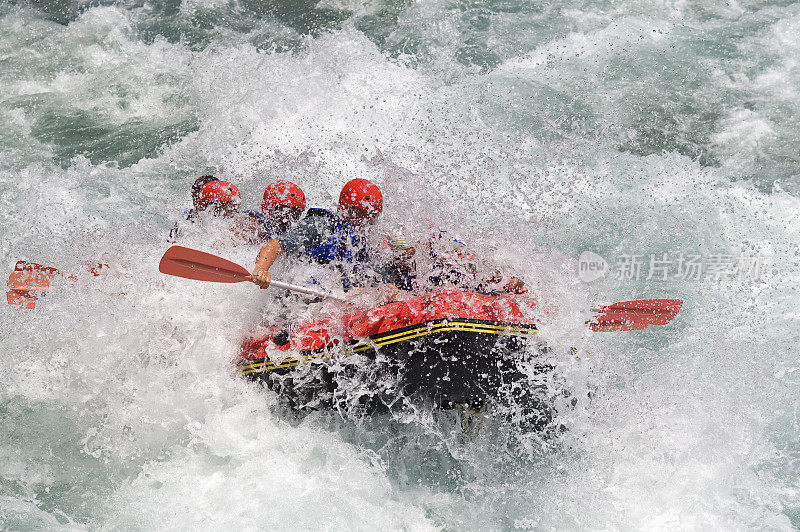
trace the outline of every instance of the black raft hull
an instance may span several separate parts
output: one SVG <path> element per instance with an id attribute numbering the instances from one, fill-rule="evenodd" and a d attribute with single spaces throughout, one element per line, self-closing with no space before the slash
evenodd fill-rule
<path id="1" fill-rule="evenodd" d="M 536 326 L 521 313 L 517 305 L 501 320 L 452 317 L 425 320 L 399 327 L 403 322 L 387 311 L 392 320 L 375 321 L 376 308 L 369 314 L 370 326 L 359 328 L 358 316 L 306 325 L 290 336 L 283 332 L 263 339 L 245 341 L 238 367 L 247 378 L 263 382 L 291 406 L 301 409 L 332 408 L 358 409 L 369 413 L 389 410 L 412 404 L 426 404 L 442 408 L 466 407 L 471 410 L 479 410 L 489 403 L 520 404 L 527 409 L 542 410 L 543 382 L 540 376 L 549 374 L 552 369 L 546 360 L 547 348 L 535 338 Z M 346 338 L 351 331 L 386 330 L 361 338 Z M 476 310 L 473 299 L 468 313 L 461 308 L 461 314 L 499 314 Z M 434 309 L 428 316 L 442 314 L 441 309 Z M 483 299 L 492 297 L 474 294 Z"/>

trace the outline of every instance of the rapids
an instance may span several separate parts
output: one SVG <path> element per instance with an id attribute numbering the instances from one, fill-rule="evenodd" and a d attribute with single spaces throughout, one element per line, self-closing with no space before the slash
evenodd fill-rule
<path id="1" fill-rule="evenodd" d="M 8 273 L 20 258 L 79 274 L 55 287 L 30 311 L 0 306 L 0 530 L 211 529 L 462 530 L 593 529 L 629 530 L 794 529 L 800 527 L 800 370 L 800 151 L 800 3 L 789 0 L 584 2 L 508 0 L 323 0 L 315 2 L 244 0 L 1 0 L 0 22 L 0 255 Z M 264 184 L 280 176 L 301 184 L 311 205 L 331 207 L 342 184 L 353 176 L 372 179 L 384 190 L 383 229 L 399 224 L 415 235 L 436 224 L 525 279 L 550 312 L 539 332 L 552 346 L 560 434 L 544 437 L 490 420 L 469 438 L 447 414 L 416 410 L 393 417 L 343 418 L 333 411 L 300 416 L 282 410 L 274 394 L 238 376 L 233 363 L 242 337 L 281 314 L 279 296 L 245 285 L 218 285 L 165 277 L 156 271 L 170 228 L 188 205 L 191 180 L 210 171 L 239 185 L 247 207 L 257 208 Z M 672 324 L 640 332 L 589 334 L 582 325 L 593 304 L 645 297 L 680 297 L 686 304 Z M 251 267 L 258 248 L 227 245 L 223 230 L 184 241 Z M 607 275 L 590 281 L 578 273 L 584 252 L 607 264 Z M 109 263 L 111 272 L 96 278 L 82 273 L 93 262 Z M 726 261 L 740 267 L 733 275 L 718 269 Z"/>

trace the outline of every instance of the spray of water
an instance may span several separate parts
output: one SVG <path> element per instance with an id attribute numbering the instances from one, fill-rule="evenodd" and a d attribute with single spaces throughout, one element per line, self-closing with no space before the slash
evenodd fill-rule
<path id="1" fill-rule="evenodd" d="M 297 8 L 242 1 L 165 4 L 59 2 L 0 6 L 0 119 L 0 251 L 7 268 L 23 257 L 57 267 L 79 278 L 60 281 L 29 313 L 4 305 L 0 362 L 0 528 L 549 529 L 722 529 L 798 527 L 797 365 L 800 204 L 797 174 L 798 6 L 785 3 L 565 5 L 329 2 Z M 188 186 L 195 176 L 212 171 L 239 184 L 248 207 L 255 207 L 267 181 L 285 177 L 302 185 L 312 205 L 332 206 L 343 182 L 357 176 L 379 183 L 387 200 L 380 230 L 400 225 L 410 234 L 425 234 L 431 224 L 448 230 L 480 254 L 526 280 L 545 308 L 539 334 L 552 349 L 547 359 L 557 370 L 540 382 L 555 409 L 551 433 L 521 429 L 515 409 L 485 416 L 479 430 L 464 431 L 464 414 L 417 406 L 373 417 L 335 409 L 300 415 L 283 407 L 276 393 L 242 379 L 233 366 L 241 338 L 281 317 L 283 296 L 249 286 L 204 284 L 162 276 L 156 271 L 171 226 L 189 205 Z M 759 274 L 709 279 L 607 276 L 587 284 L 576 275 L 576 258 L 589 250 L 615 265 L 619 256 L 758 256 Z M 673 324 L 641 333 L 588 333 L 582 325 L 592 304 L 636 298 L 679 296 L 686 304 Z M 186 235 L 186 245 L 212 251 L 250 267 L 258 248 L 231 245 L 224 227 Z M 102 278 L 85 274 L 87 262 L 112 265 Z M 293 312 L 311 319 L 315 312 L 296 300 Z M 275 265 L 286 276 L 294 271 L 290 262 Z"/>

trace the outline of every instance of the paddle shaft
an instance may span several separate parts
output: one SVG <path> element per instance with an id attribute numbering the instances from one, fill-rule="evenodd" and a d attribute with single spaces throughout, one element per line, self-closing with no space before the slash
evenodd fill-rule
<path id="1" fill-rule="evenodd" d="M 329 299 L 341 302 L 345 302 L 345 300 L 326 293 L 320 292 L 307 288 L 275 280 L 271 280 L 269 287 L 274 287 L 317 297 Z"/>
<path id="2" fill-rule="evenodd" d="M 249 271 L 240 265 L 212 254 L 180 246 L 174 245 L 165 252 L 159 264 L 159 271 L 166 274 L 196 280 L 213 282 L 236 283 L 247 281 L 254 282 Z M 346 301 L 326 293 L 276 280 L 272 280 L 269 286 L 317 297 L 343 302 Z"/>

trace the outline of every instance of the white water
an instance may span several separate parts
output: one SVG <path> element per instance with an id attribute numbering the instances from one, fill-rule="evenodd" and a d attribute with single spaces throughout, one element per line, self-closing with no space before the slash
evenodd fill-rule
<path id="1" fill-rule="evenodd" d="M 345 14 L 319 31 L 305 32 L 302 13 L 255 16 L 257 7 L 183 3 L 175 14 L 167 6 L 71 6 L 63 20 L 49 7 L 3 6 L 0 36 L 0 144 L 0 250 L 8 270 L 22 257 L 76 273 L 97 260 L 113 265 L 109 276 L 65 281 L 27 312 L 3 305 L 0 384 L 0 528 L 133 529 L 790 529 L 798 525 L 797 347 L 800 339 L 797 120 L 799 5 L 737 4 L 712 9 L 690 4 L 587 6 L 459 6 L 435 2 L 412 5 L 319 5 Z M 362 176 L 378 182 L 386 195 L 385 225 L 402 221 L 411 233 L 438 224 L 519 273 L 556 312 L 540 331 L 556 348 L 560 375 L 579 404 L 559 411 L 566 432 L 552 441 L 490 425 L 472 442 L 426 412 L 405 419 L 343 420 L 329 412 L 296 419 L 277 408 L 274 395 L 242 380 L 232 364 L 240 339 L 274 311 L 274 299 L 248 285 L 213 285 L 163 277 L 156 270 L 170 226 L 187 205 L 190 181 L 209 170 L 238 183 L 248 206 L 256 206 L 266 180 L 285 176 L 302 185 L 312 205 L 331 206 L 343 181 Z M 610 260 L 622 254 L 749 253 L 764 258 L 759 280 L 579 280 L 576 257 L 588 249 Z M 671 295 L 686 301 L 673 323 L 638 333 L 586 334 L 581 325 L 592 303 Z M 197 241 L 249 267 L 257 251 Z M 566 354 L 570 345 L 582 347 L 579 360 Z"/>

